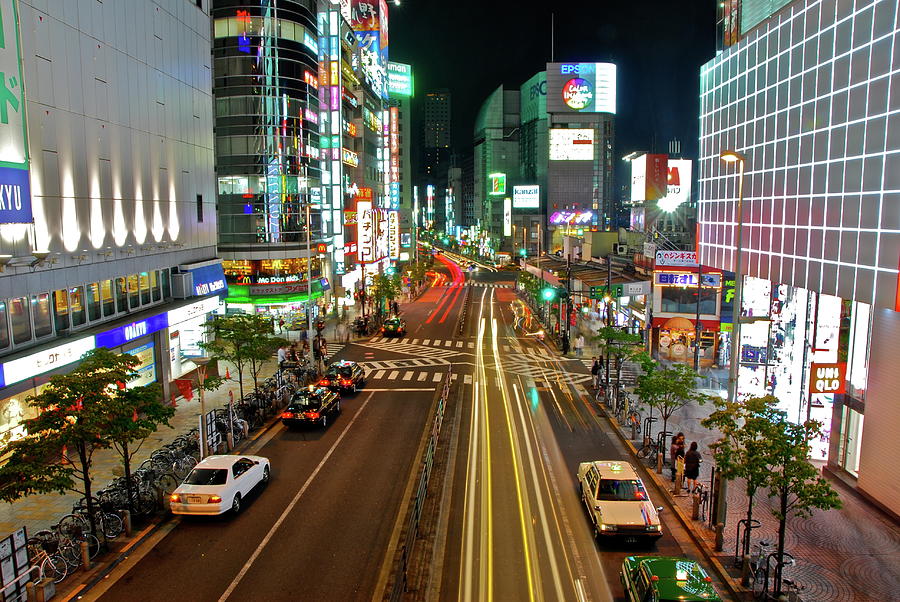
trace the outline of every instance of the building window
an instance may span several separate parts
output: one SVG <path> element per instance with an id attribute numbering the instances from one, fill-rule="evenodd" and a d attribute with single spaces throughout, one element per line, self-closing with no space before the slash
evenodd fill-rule
<path id="1" fill-rule="evenodd" d="M 116 300 L 117 312 L 128 312 L 127 295 L 127 289 L 125 277 L 119 277 L 115 279 Z"/>
<path id="2" fill-rule="evenodd" d="M 197 194 L 196 197 L 197 223 L 203 223 L 204 219 L 203 210 L 203 197 L 201 194 Z"/>
<path id="3" fill-rule="evenodd" d="M 14 343 L 19 344 L 26 343 L 32 339 L 32 334 L 29 307 L 27 297 L 18 297 L 10 300 L 10 318 Z"/>
<path id="4" fill-rule="evenodd" d="M 171 296 L 170 273 L 170 269 L 165 269 L 161 271 L 162 289 L 162 295 L 164 299 L 169 299 Z"/>
<path id="5" fill-rule="evenodd" d="M 88 319 L 91 321 L 95 321 L 100 319 L 102 314 L 101 310 L 100 287 L 99 283 L 91 283 L 87 285 L 87 301 Z"/>
<path id="6" fill-rule="evenodd" d="M 31 296 L 32 309 L 34 320 L 34 330 L 35 338 L 40 338 L 52 334 L 53 329 L 51 321 L 51 313 L 49 292 Z"/>
<path id="7" fill-rule="evenodd" d="M 84 288 L 80 286 L 78 287 L 73 287 L 69 289 L 69 304 L 73 327 L 81 326 L 86 322 L 84 302 Z"/>
<path id="8" fill-rule="evenodd" d="M 54 300 L 54 319 L 55 329 L 58 334 L 69 330 L 68 301 L 66 289 L 60 289 L 53 292 Z"/>
<path id="9" fill-rule="evenodd" d="M 135 309 L 140 307 L 139 284 L 139 277 L 136 273 L 127 277 L 128 303 L 130 309 Z"/>
<path id="10" fill-rule="evenodd" d="M 115 300 L 113 293 L 113 280 L 105 280 L 100 283 L 100 291 L 104 318 L 114 315 L 116 313 Z"/>
<path id="11" fill-rule="evenodd" d="M 9 345 L 9 336 L 7 320 L 7 314 L 6 303 L 0 302 L 0 348 L 7 348 Z"/>
<path id="12" fill-rule="evenodd" d="M 151 302 L 151 296 L 149 274 L 148 272 L 141 272 L 139 280 L 140 280 L 140 290 L 141 302 L 144 306 Z"/>
<path id="13" fill-rule="evenodd" d="M 152 300 L 155 302 L 159 302 L 162 296 L 161 293 L 161 289 L 159 275 L 159 271 L 150 271 L 150 284 L 152 292 Z"/>

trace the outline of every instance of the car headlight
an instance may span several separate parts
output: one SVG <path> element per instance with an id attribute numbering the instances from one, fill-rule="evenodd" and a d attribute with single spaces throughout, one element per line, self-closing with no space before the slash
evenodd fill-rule
<path id="1" fill-rule="evenodd" d="M 601 524 L 600 526 L 600 530 L 603 531 L 616 531 L 617 527 L 614 525 L 605 524 Z"/>

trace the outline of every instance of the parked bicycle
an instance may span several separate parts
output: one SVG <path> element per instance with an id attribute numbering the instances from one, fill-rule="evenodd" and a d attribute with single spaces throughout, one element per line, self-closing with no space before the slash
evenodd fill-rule
<path id="1" fill-rule="evenodd" d="M 64 558 L 58 553 L 59 541 L 50 531 L 40 531 L 38 533 L 49 533 L 52 537 L 43 537 L 33 536 L 28 539 L 27 544 L 29 554 L 32 564 L 32 571 L 37 571 L 39 580 L 49 579 L 57 584 L 62 582 L 68 574 L 68 566 Z"/>
<path id="2" fill-rule="evenodd" d="M 754 550 L 751 556 L 750 564 L 751 587 L 755 599 L 767 601 L 770 597 L 770 579 L 778 573 L 777 568 L 781 564 L 782 584 L 786 581 L 783 575 L 784 569 L 794 565 L 796 561 L 791 554 L 784 552 L 781 560 L 779 561 L 776 546 L 768 541 L 759 541 L 754 546 Z M 795 585 L 793 581 L 788 580 L 792 589 Z M 798 589 L 795 594 L 799 596 Z M 797 597 L 794 602 L 800 599 Z"/>

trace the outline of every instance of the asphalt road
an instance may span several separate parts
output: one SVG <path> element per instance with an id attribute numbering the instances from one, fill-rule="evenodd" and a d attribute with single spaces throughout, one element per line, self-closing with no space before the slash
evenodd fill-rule
<path id="1" fill-rule="evenodd" d="M 278 424 L 246 452 L 270 458 L 273 476 L 267 488 L 246 501 L 240 516 L 177 519 L 175 527 L 157 537 L 152 548 L 144 546 L 102 585 L 91 591 L 85 599 L 120 600 L 371 600 L 383 571 L 387 549 L 401 509 L 401 501 L 413 470 L 438 383 L 456 351 L 448 346 L 464 296 L 450 284 L 427 291 L 418 302 L 400 305 L 411 328 L 401 351 L 391 351 L 396 342 L 379 342 L 376 336 L 345 347 L 340 357 L 378 364 L 369 370 L 368 385 L 355 395 L 344 395 L 341 415 L 324 430 L 290 431 Z"/>
<path id="2" fill-rule="evenodd" d="M 471 279 L 482 284 L 473 290 L 466 335 L 477 342 L 471 377 L 466 377 L 460 395 L 462 413 L 450 495 L 451 502 L 441 541 L 445 541 L 438 599 L 444 600 L 601 600 L 624 599 L 617 573 L 624 557 L 631 554 L 663 554 L 702 558 L 670 510 L 662 512 L 664 535 L 655 546 L 595 542 L 574 475 L 580 461 L 605 459 L 632 460 L 585 392 L 589 384 L 588 368 L 579 359 L 563 358 L 534 337 L 514 328 L 514 291 L 501 285 L 511 282 L 511 273 L 475 273 Z M 664 496 L 645 478 L 652 500 L 662 506 Z"/>

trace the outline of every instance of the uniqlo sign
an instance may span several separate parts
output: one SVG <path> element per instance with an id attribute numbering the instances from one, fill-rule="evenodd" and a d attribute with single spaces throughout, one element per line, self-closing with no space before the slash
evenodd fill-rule
<path id="1" fill-rule="evenodd" d="M 809 390 L 810 394 L 844 394 L 846 391 L 846 363 L 812 363 L 810 370 L 810 386 Z"/>

